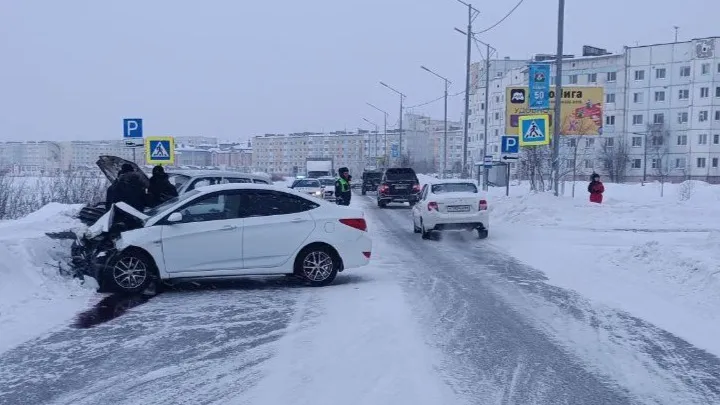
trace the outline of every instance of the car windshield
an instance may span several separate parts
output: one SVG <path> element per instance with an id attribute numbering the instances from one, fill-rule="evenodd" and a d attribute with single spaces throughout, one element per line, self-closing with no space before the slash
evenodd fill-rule
<path id="1" fill-rule="evenodd" d="M 182 187 L 190 178 L 189 176 L 181 174 L 169 174 L 169 179 L 170 183 L 174 185 L 177 190 L 179 191 Z"/>
<path id="2" fill-rule="evenodd" d="M 388 169 L 385 173 L 387 180 L 415 180 L 417 177 L 413 169 L 407 168 L 399 168 L 395 169 Z"/>
<path id="3" fill-rule="evenodd" d="M 382 177 L 382 173 L 376 172 L 367 172 L 362 176 L 366 179 L 379 179 Z"/>
<path id="4" fill-rule="evenodd" d="M 187 199 L 191 198 L 200 192 L 197 190 L 193 190 L 170 199 L 157 206 L 147 210 L 143 212 L 150 217 L 152 217 L 162 212 L 169 207 L 181 201 L 187 200 Z"/>
<path id="5" fill-rule="evenodd" d="M 318 180 L 304 179 L 296 182 L 293 186 L 293 187 L 312 188 L 320 187 L 320 183 Z"/>
<path id="6" fill-rule="evenodd" d="M 323 186 L 331 186 L 335 184 L 335 179 L 319 179 L 320 184 Z"/>
<path id="7" fill-rule="evenodd" d="M 476 185 L 472 183 L 442 183 L 432 185 L 432 193 L 436 194 L 449 193 L 459 192 L 474 193 L 478 192 Z"/>

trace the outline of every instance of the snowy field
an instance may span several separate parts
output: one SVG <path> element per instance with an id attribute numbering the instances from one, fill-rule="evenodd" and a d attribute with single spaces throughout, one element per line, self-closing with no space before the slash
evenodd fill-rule
<path id="1" fill-rule="evenodd" d="M 687 185 L 665 185 L 663 198 L 657 185 L 606 185 L 605 202 L 601 205 L 587 203 L 586 183 L 577 183 L 576 199 L 529 192 L 527 185 L 513 185 L 507 198 L 504 189 L 490 189 L 491 224 L 489 240 L 422 241 L 412 232 L 407 208 L 376 209 L 372 196 L 353 196 L 353 205 L 365 209 L 374 243 L 372 265 L 341 274 L 331 288 L 305 288 L 286 280 L 264 279 L 164 293 L 107 323 L 90 329 L 69 328 L 76 315 L 101 300 L 91 283 L 84 284 L 58 273 L 57 263 L 68 260 L 69 242 L 49 239 L 44 233 L 82 228 L 72 216 L 80 206 L 51 204 L 22 219 L 0 222 L 0 388 L 0 403 L 55 404 L 164 404 L 168 403 L 221 404 L 574 404 L 720 404 L 720 204 L 720 187 L 696 182 Z"/>

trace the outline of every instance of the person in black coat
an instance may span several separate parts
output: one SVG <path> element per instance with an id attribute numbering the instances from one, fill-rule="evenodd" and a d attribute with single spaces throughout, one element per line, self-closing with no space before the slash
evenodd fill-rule
<path id="1" fill-rule="evenodd" d="M 106 199 L 106 209 L 110 210 L 111 205 L 118 202 L 124 202 L 142 212 L 146 206 L 146 190 L 140 175 L 136 173 L 131 165 L 127 164 L 123 164 L 116 180 L 107 190 Z"/>
<path id="2" fill-rule="evenodd" d="M 165 172 L 162 166 L 158 165 L 153 168 L 152 172 L 152 176 L 149 180 L 148 197 L 148 205 L 154 207 L 174 197 L 178 196 L 177 189 L 169 182 L 169 177 Z"/>

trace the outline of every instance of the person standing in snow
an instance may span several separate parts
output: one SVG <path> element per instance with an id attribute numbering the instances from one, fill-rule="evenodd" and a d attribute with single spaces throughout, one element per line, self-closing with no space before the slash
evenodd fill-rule
<path id="1" fill-rule="evenodd" d="M 152 171 L 152 176 L 149 180 L 148 195 L 148 204 L 150 207 L 154 207 L 174 197 L 178 196 L 177 188 L 170 183 L 168 175 L 165 173 L 164 168 L 160 165 L 156 165 Z"/>
<path id="2" fill-rule="evenodd" d="M 349 169 L 346 167 L 341 167 L 338 172 L 339 176 L 335 184 L 335 188 L 336 204 L 341 205 L 349 206 L 352 194 L 351 191 L 351 187 L 350 183 L 351 177 L 349 173 Z"/>
<path id="3" fill-rule="evenodd" d="M 122 165 L 115 182 L 108 188 L 106 196 L 106 208 L 109 210 L 113 203 L 124 202 L 141 212 L 143 211 L 146 205 L 146 189 L 140 176 L 135 171 L 132 165 L 126 163 Z"/>
<path id="4" fill-rule="evenodd" d="M 589 198 L 590 202 L 595 203 L 601 204 L 603 199 L 604 187 L 603 183 L 600 180 L 600 176 L 596 173 L 592 173 L 591 180 L 588 186 L 588 191 L 590 194 Z"/>

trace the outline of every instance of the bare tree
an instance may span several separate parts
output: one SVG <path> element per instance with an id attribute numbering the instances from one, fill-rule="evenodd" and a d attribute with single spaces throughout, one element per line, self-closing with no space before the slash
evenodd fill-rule
<path id="1" fill-rule="evenodd" d="M 521 160 L 518 174 L 522 179 L 526 179 L 530 181 L 531 190 L 536 191 L 546 191 L 546 179 L 547 181 L 547 187 L 552 187 L 551 176 L 552 169 L 550 148 L 547 146 L 535 146 L 521 149 Z"/>
<path id="2" fill-rule="evenodd" d="M 568 175 L 572 175 L 572 197 L 575 197 L 575 183 L 577 179 L 578 172 L 584 175 L 584 163 L 586 159 L 590 154 L 589 152 L 594 146 L 590 146 L 588 142 L 584 145 L 581 146 L 582 141 L 586 137 L 582 135 L 578 135 L 574 136 L 564 136 L 568 139 L 567 148 L 563 148 L 561 155 L 560 170 L 560 177 L 563 182 L 563 191 L 564 187 L 565 179 Z"/>
<path id="3" fill-rule="evenodd" d="M 647 130 L 647 143 L 648 153 L 651 157 L 651 166 L 656 177 L 660 180 L 661 186 L 661 197 L 664 197 L 664 185 L 670 173 L 669 162 L 669 153 L 670 131 L 666 128 L 664 124 L 649 124 Z"/>
<path id="4" fill-rule="evenodd" d="M 629 146 L 624 137 L 621 135 L 616 137 L 604 139 L 599 152 L 599 158 L 604 170 L 607 174 L 611 182 L 620 183 L 624 181 L 627 171 L 628 165 L 630 161 L 630 155 Z"/>

